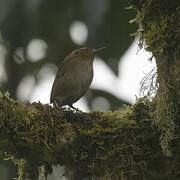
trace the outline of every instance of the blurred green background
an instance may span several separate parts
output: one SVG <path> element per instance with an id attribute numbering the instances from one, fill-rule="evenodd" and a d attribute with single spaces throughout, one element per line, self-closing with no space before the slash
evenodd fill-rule
<path id="1" fill-rule="evenodd" d="M 12 98 L 22 100 L 21 96 L 25 97 L 23 100 L 25 101 L 29 99 L 31 94 L 28 96 L 24 96 L 23 90 L 19 91 L 20 88 L 24 82 L 29 82 L 30 86 L 26 85 L 30 92 L 37 86 L 43 74 L 39 75 L 43 68 L 45 67 L 49 69 L 55 74 L 57 67 L 66 55 L 70 53 L 74 49 L 85 46 L 96 48 L 106 45 L 107 49 L 99 54 L 99 56 L 107 65 L 111 69 L 115 76 L 118 76 L 118 65 L 121 58 L 131 44 L 133 40 L 129 35 L 137 30 L 135 24 L 129 24 L 130 20 L 136 16 L 132 11 L 124 9 L 129 6 L 126 0 L 52 0 L 0 0 L 0 88 L 1 92 L 9 91 Z M 122 99 L 120 99 L 108 92 L 98 89 L 89 89 L 89 90 L 85 97 L 89 109 L 92 109 L 93 100 L 99 97 L 103 97 L 109 104 L 109 110 L 115 110 L 121 108 L 123 104 L 130 104 Z M 16 176 L 16 168 L 11 162 L 3 160 L 2 154 L 0 154 L 0 180 L 8 180 Z"/>

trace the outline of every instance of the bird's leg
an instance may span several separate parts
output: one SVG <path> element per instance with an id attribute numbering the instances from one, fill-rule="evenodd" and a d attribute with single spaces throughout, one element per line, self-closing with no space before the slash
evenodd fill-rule
<path id="1" fill-rule="evenodd" d="M 58 109 L 60 109 L 60 108 L 57 102 L 54 100 L 53 102 L 53 106 Z"/>
<path id="2" fill-rule="evenodd" d="M 83 112 L 82 111 L 76 108 L 71 104 L 70 103 L 69 107 L 79 112 Z"/>

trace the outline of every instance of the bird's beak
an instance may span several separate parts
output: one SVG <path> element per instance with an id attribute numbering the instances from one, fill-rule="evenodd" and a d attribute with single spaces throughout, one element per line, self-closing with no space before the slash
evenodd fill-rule
<path id="1" fill-rule="evenodd" d="M 106 48 L 107 47 L 102 47 L 100 48 L 91 50 L 94 52 L 92 53 L 94 53 L 98 52 Z"/>

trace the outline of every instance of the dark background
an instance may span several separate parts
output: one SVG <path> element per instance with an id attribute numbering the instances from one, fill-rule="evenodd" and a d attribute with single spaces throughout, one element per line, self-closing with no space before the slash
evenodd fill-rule
<path id="1" fill-rule="evenodd" d="M 17 89 L 23 78 L 30 75 L 34 77 L 35 81 L 34 87 L 41 80 L 37 75 L 40 70 L 45 66 L 52 63 L 58 66 L 63 58 L 73 50 L 83 46 L 87 46 L 93 48 L 97 48 L 105 45 L 107 48 L 103 53 L 99 53 L 99 55 L 113 72 L 114 74 L 118 76 L 118 64 L 121 57 L 132 43 L 133 39 L 130 34 L 135 32 L 136 28 L 135 24 L 129 24 L 129 21 L 135 17 L 132 10 L 125 9 L 128 5 L 127 0 L 56 0 L 0 0 L 0 29 L 1 33 L 0 38 L 0 42 L 1 50 L 3 47 L 4 56 L 0 55 L 0 61 L 1 69 L 3 68 L 0 79 L 0 88 L 1 92 L 9 91 L 12 98 L 18 99 L 17 94 Z M 110 103 L 110 110 L 115 110 L 121 108 L 123 104 L 129 104 L 121 99 L 119 99 L 111 94 L 102 90 L 90 89 L 84 98 L 86 98 L 89 109 L 91 109 L 93 100 L 98 97 L 103 97 Z M 32 61 L 28 56 L 27 48 L 29 44 L 33 39 L 42 39 L 47 45 L 46 56 L 37 61 Z M 88 36 L 87 40 L 84 44 L 79 45 L 72 41 L 69 31 L 72 24 L 77 21 L 81 21 L 87 26 L 88 32 Z M 9 162 L 1 160 L 0 167 L 0 180 L 8 180 L 11 178 L 16 176 L 16 168 Z"/>

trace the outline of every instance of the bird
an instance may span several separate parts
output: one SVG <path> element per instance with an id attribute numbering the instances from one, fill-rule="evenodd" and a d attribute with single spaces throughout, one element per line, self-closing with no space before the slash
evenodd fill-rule
<path id="1" fill-rule="evenodd" d="M 83 47 L 75 50 L 70 53 L 64 60 L 60 65 L 56 74 L 54 82 L 52 86 L 50 97 L 50 103 L 52 103 L 57 108 L 62 106 L 67 105 L 71 108 L 77 111 L 79 110 L 72 105 L 76 102 L 84 95 L 88 89 L 92 81 L 93 77 L 93 64 L 94 58 L 96 53 L 106 48 L 107 47 L 103 47 L 96 49 L 92 49 L 87 47 Z"/>

